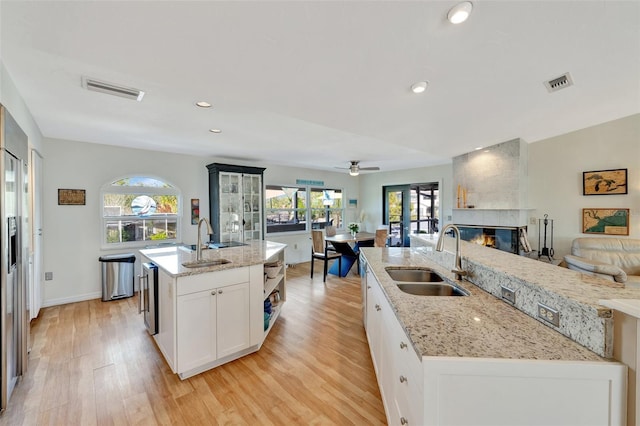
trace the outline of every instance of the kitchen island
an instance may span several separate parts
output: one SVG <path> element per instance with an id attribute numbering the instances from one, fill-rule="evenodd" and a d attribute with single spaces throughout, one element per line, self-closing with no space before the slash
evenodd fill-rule
<path id="1" fill-rule="evenodd" d="M 448 262 L 450 253 L 435 253 L 432 247 L 412 248 L 361 248 L 362 262 L 366 270 L 363 290 L 365 309 L 365 328 L 389 424 L 538 424 L 624 424 L 626 420 L 626 366 L 597 354 L 468 281 L 455 279 Z M 403 292 L 387 272 L 388 267 L 403 268 L 427 268 L 444 278 L 445 282 L 463 289 L 469 296 L 417 296 Z M 442 264 L 433 260 L 443 254 Z"/>
<path id="2" fill-rule="evenodd" d="M 143 260 L 153 262 L 158 268 L 158 331 L 153 337 L 172 371 L 184 379 L 259 350 L 279 314 L 286 297 L 286 275 L 284 261 L 284 244 L 266 241 L 253 241 L 243 246 L 202 250 L 202 261 L 209 261 L 209 266 L 186 267 L 196 262 L 196 251 L 184 246 L 173 246 L 139 250 Z M 275 265 L 276 273 L 266 276 L 264 263 Z M 265 301 L 273 299 L 271 314 L 265 318 Z"/>

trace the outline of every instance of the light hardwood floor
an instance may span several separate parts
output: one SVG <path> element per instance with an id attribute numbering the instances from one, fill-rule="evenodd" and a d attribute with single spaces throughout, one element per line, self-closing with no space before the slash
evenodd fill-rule
<path id="1" fill-rule="evenodd" d="M 385 416 L 362 324 L 359 277 L 351 272 L 347 278 L 328 276 L 326 284 L 322 282 L 322 263 L 317 261 L 313 281 L 309 277 L 309 263 L 301 264 L 288 269 L 287 301 L 281 315 L 260 351 L 183 381 L 171 372 L 137 314 L 137 297 L 104 303 L 99 299 L 43 309 L 32 325 L 32 347 L 28 372 L 16 389 L 7 410 L 0 418 L 0 425 L 210 425 L 221 424 L 274 425 L 340 424 L 373 425 L 385 423 Z"/>

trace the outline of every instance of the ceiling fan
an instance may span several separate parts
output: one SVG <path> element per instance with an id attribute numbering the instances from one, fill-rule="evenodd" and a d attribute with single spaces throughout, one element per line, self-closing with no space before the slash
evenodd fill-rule
<path id="1" fill-rule="evenodd" d="M 376 166 L 372 167 L 360 167 L 359 165 L 359 161 L 355 160 L 351 160 L 353 161 L 350 161 L 350 165 L 348 168 L 344 168 L 338 167 L 337 168 L 349 170 L 349 174 L 352 176 L 357 176 L 361 170 L 368 171 L 375 171 L 380 170 L 380 168 Z"/>

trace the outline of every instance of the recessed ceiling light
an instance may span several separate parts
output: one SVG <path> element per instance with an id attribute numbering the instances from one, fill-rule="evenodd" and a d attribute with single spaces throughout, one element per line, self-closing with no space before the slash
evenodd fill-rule
<path id="1" fill-rule="evenodd" d="M 198 101 L 200 102 L 196 102 L 196 106 L 203 108 L 208 108 L 212 106 L 211 104 L 205 101 Z"/>
<path id="2" fill-rule="evenodd" d="M 221 133 L 221 129 L 213 128 L 208 130 L 211 132 L 214 133 Z"/>
<path id="3" fill-rule="evenodd" d="M 466 1 L 461 3 L 460 3 L 455 6 L 449 10 L 447 17 L 450 22 L 454 24 L 458 24 L 463 22 L 467 20 L 473 8 L 472 2 Z"/>
<path id="4" fill-rule="evenodd" d="M 419 81 L 421 82 L 414 83 L 411 87 L 412 92 L 417 94 L 422 93 L 425 91 L 428 85 L 428 82 L 426 81 Z"/>
<path id="5" fill-rule="evenodd" d="M 484 147 L 476 147 L 475 150 L 480 150 Z"/>

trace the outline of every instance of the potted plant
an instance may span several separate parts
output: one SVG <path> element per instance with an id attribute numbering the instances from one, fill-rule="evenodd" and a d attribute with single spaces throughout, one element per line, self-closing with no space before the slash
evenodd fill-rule
<path id="1" fill-rule="evenodd" d="M 359 225 L 356 223 L 350 223 L 348 226 L 348 228 L 354 237 L 356 236 L 356 235 L 359 231 Z"/>

